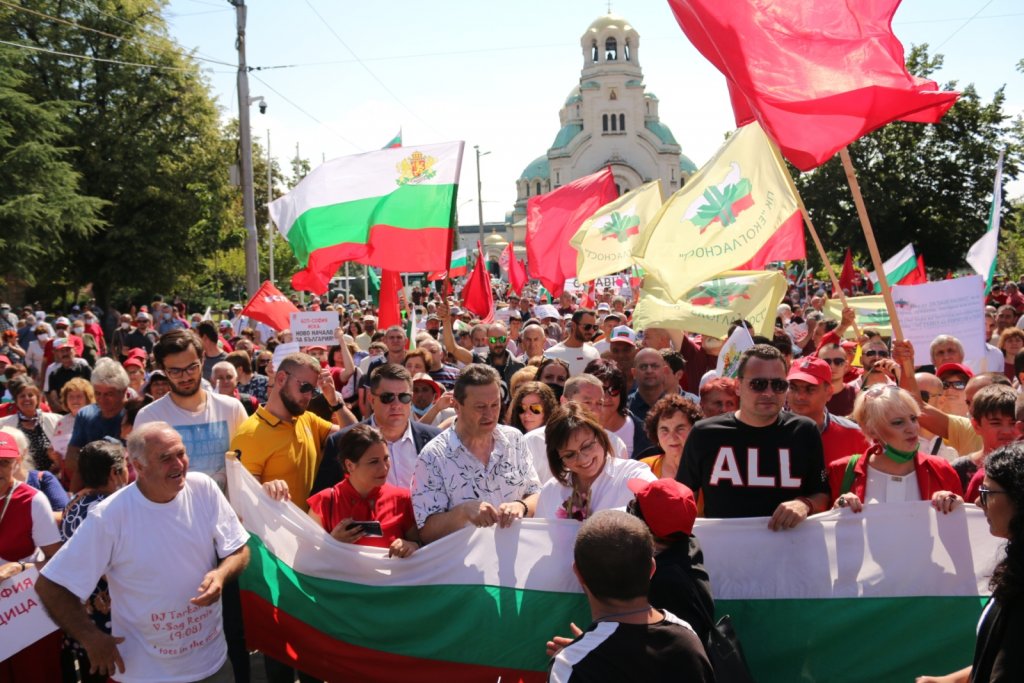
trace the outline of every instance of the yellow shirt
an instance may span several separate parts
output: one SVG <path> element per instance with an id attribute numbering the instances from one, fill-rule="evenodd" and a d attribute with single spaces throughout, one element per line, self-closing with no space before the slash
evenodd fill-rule
<path id="1" fill-rule="evenodd" d="M 280 420 L 261 405 L 254 414 L 246 419 L 238 429 L 230 447 L 241 451 L 240 459 L 243 466 L 261 482 L 283 479 L 288 485 L 291 500 L 304 511 L 309 510 L 306 500 L 309 496 L 322 458 L 323 446 L 334 426 L 308 410 L 291 423 Z"/>
<path id="2" fill-rule="evenodd" d="M 957 451 L 959 455 L 967 455 L 982 450 L 983 446 L 982 440 L 973 427 L 969 418 L 955 415 L 948 415 L 948 437 L 945 442 Z"/>

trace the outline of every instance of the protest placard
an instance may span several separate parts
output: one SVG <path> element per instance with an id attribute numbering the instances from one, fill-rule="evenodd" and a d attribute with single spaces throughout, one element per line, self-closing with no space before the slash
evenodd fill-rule
<path id="1" fill-rule="evenodd" d="M 339 322 L 337 313 L 332 311 L 321 311 L 301 312 L 290 313 L 290 326 L 293 341 L 304 347 L 315 345 L 331 346 L 337 343 L 335 335 Z"/>
<path id="2" fill-rule="evenodd" d="M 915 366 L 931 364 L 930 345 L 933 339 L 940 334 L 953 335 L 963 344 L 965 359 L 981 358 L 984 354 L 984 320 L 983 295 L 984 283 L 981 277 L 977 275 L 914 285 L 895 285 L 892 289 L 893 298 L 904 335 L 914 346 Z"/>
<path id="3" fill-rule="evenodd" d="M 271 361 L 271 368 L 275 371 L 279 367 L 282 360 L 287 356 L 293 353 L 297 353 L 301 350 L 299 344 L 295 342 L 287 342 L 289 343 L 279 344 L 274 350 Z"/>
<path id="4" fill-rule="evenodd" d="M 0 661 L 5 660 L 26 647 L 56 630 L 57 626 L 50 618 L 43 607 L 34 587 L 39 574 L 34 566 L 28 566 L 25 570 L 0 583 Z"/>

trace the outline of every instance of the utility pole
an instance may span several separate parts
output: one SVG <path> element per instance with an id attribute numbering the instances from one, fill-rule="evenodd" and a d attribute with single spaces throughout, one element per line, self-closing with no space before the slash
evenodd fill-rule
<path id="1" fill-rule="evenodd" d="M 267 131 L 267 202 L 268 212 L 267 223 L 268 245 L 268 262 L 269 280 L 273 283 L 275 279 L 274 266 L 274 228 L 273 223 L 270 217 L 269 208 L 270 202 L 273 201 L 272 167 L 270 133 L 269 128 Z"/>
<path id="2" fill-rule="evenodd" d="M 480 157 L 491 153 L 489 152 L 481 152 L 478 145 L 474 145 L 474 149 L 476 153 L 477 191 L 478 189 L 478 210 L 479 232 L 479 241 L 482 246 L 484 237 L 484 226 L 481 194 L 482 192 L 482 186 L 480 170 Z"/>
<path id="3" fill-rule="evenodd" d="M 251 103 L 249 95 L 248 72 L 246 63 L 245 38 L 247 9 L 244 0 L 229 0 L 236 10 L 238 65 L 237 86 L 238 94 L 240 147 L 239 151 L 244 225 L 246 229 L 245 254 L 246 272 L 246 287 L 248 298 L 254 296 L 259 288 L 258 240 L 256 226 L 253 175 L 252 148 L 249 107 Z"/>

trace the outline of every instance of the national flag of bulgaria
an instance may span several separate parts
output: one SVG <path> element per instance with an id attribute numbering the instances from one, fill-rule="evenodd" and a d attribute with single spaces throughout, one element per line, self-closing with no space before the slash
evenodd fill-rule
<path id="1" fill-rule="evenodd" d="M 909 276 L 914 276 L 918 268 L 918 262 L 914 247 L 912 243 L 902 248 L 898 253 L 883 263 L 883 268 L 887 281 L 891 286 L 899 283 Z M 881 292 L 877 274 L 873 271 L 869 273 L 869 277 L 874 284 L 874 292 Z"/>
<path id="2" fill-rule="evenodd" d="M 972 245 L 967 255 L 966 260 L 976 272 L 985 279 L 985 293 L 986 297 L 990 292 L 996 266 L 1002 205 L 1002 178 L 1005 149 L 1000 151 L 996 168 L 993 196 L 986 233 Z"/>
<path id="3" fill-rule="evenodd" d="M 454 208 L 464 143 L 458 142 L 390 149 L 333 159 L 316 168 L 288 193 L 270 204 L 271 217 L 291 246 L 302 269 L 292 277 L 293 289 L 323 293 L 341 263 L 351 260 L 400 272 L 443 270 L 447 267 Z"/>
<path id="4" fill-rule="evenodd" d="M 590 624 L 587 605 L 572 571 L 572 550 L 578 523 L 571 520 L 522 520 L 509 529 L 468 527 L 427 546 L 405 559 L 389 558 L 386 550 L 338 543 L 294 505 L 274 504 L 237 460 L 230 459 L 227 468 L 232 503 L 250 534 L 251 563 L 240 579 L 248 645 L 319 679 L 405 683 L 412 680 L 458 682 L 540 682 L 546 679 L 545 641 L 555 634 L 568 635 L 568 623 Z M 861 514 L 838 510 L 814 516 L 783 535 L 767 530 L 767 519 L 698 520 L 694 532 L 702 545 L 719 615 L 731 614 L 755 680 L 759 683 L 909 681 L 920 673 L 957 670 L 971 661 L 975 626 L 1001 542 L 990 535 L 982 510 L 968 504 L 948 515 L 936 514 L 928 502 L 869 504 Z"/>
<path id="5" fill-rule="evenodd" d="M 398 148 L 402 147 L 402 132 L 400 128 L 399 132 L 381 149 L 389 149 Z"/>
<path id="6" fill-rule="evenodd" d="M 776 233 L 788 229 L 803 230 L 795 189 L 780 156 L 758 124 L 751 123 L 735 131 L 709 162 L 664 204 L 648 229 L 642 232 L 633 249 L 633 258 L 674 302 L 680 301 L 690 288 L 725 271 L 734 269 L 751 260 Z"/>
<path id="7" fill-rule="evenodd" d="M 467 263 L 467 249 L 461 249 L 451 252 L 450 264 L 448 270 L 435 271 L 428 273 L 427 280 L 434 281 L 461 276 L 466 274 L 468 268 Z"/>

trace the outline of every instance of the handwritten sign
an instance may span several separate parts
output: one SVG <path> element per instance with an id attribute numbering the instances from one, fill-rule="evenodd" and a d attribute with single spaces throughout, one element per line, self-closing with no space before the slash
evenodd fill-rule
<path id="1" fill-rule="evenodd" d="M 335 333 L 339 323 L 338 314 L 332 311 L 325 311 L 321 312 L 294 312 L 290 314 L 290 328 L 292 332 L 292 339 L 302 347 L 317 345 L 331 346 L 337 343 Z"/>
<path id="2" fill-rule="evenodd" d="M 0 584 L 0 661 L 3 661 L 57 629 L 57 625 L 48 616 L 34 588 L 39 575 L 34 566 L 29 567 Z"/>
<path id="3" fill-rule="evenodd" d="M 980 358 L 985 354 L 984 333 L 983 281 L 980 276 L 971 276 L 914 285 L 897 285 L 892 288 L 893 298 L 903 333 L 913 344 L 915 353 L 915 365 L 931 364 L 930 344 L 937 335 L 946 334 L 956 337 L 963 345 L 966 359 Z"/>
<path id="4" fill-rule="evenodd" d="M 279 344 L 275 349 L 272 355 L 271 364 L 271 371 L 276 371 L 285 357 L 294 353 L 297 353 L 301 350 L 299 344 L 295 342 L 288 342 L 283 344 Z"/>

